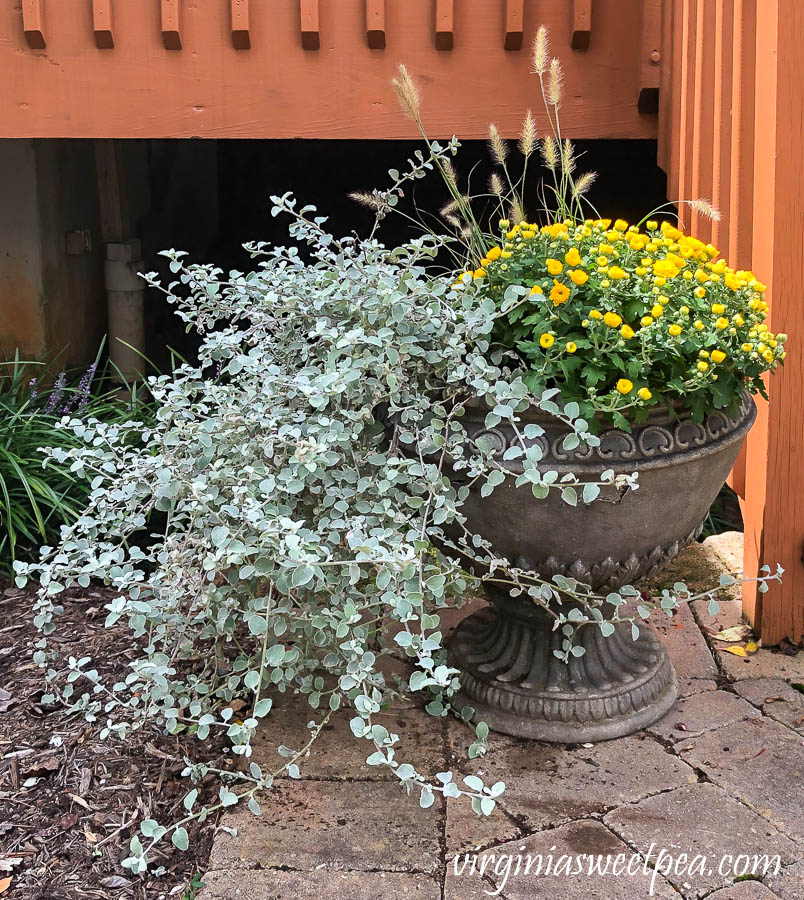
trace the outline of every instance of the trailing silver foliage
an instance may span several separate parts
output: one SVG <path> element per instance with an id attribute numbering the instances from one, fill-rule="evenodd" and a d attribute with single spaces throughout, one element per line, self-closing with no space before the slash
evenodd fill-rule
<path id="1" fill-rule="evenodd" d="M 489 492 L 506 478 L 505 461 L 494 458 L 494 447 L 468 441 L 460 419 L 466 402 L 477 397 L 489 405 L 489 427 L 538 401 L 488 345 L 495 305 L 432 275 L 431 267 L 442 241 L 430 235 L 390 250 L 373 240 L 333 239 L 311 206 L 297 211 L 290 196 L 273 199 L 275 213 L 290 214 L 296 247 L 248 246 L 259 266 L 250 274 L 186 264 L 180 251 L 165 252 L 177 280 L 164 288 L 153 274 L 146 279 L 165 293 L 183 321 L 202 336 L 198 363 L 150 381 L 159 408 L 155 425 L 62 420 L 84 443 L 78 449 L 49 451 L 92 484 L 91 498 L 83 515 L 35 565 L 17 565 L 18 584 L 34 578 L 41 584 L 35 614 L 43 637 L 34 659 L 47 670 L 52 690 L 108 735 L 122 736 L 148 722 L 203 738 L 223 728 L 237 756 L 250 757 L 252 738 L 283 693 L 303 693 L 311 706 L 310 742 L 282 753 L 271 772 L 253 762 L 243 770 L 214 770 L 203 761 L 187 761 L 186 775 L 195 781 L 212 770 L 221 777 L 219 807 L 245 800 L 258 813 L 256 794 L 280 775 L 298 777 L 310 745 L 334 711 L 348 704 L 354 736 L 369 741 L 368 765 L 386 765 L 426 808 L 436 795 L 467 796 L 478 813 L 489 814 L 505 785 L 486 785 L 475 775 L 456 782 L 450 773 L 425 773 L 398 757 L 399 737 L 372 720 L 391 690 L 379 666 L 388 632 L 416 667 L 404 690 L 428 693 L 428 712 L 445 716 L 458 681 L 443 651 L 438 609 L 478 592 L 479 580 L 433 544 L 443 525 L 462 523 L 460 508 L 470 486 L 455 487 L 444 473 L 445 461 Z M 120 593 L 107 607 L 107 626 L 125 618 L 143 651 L 123 683 L 105 684 L 88 659 L 59 659 L 46 641 L 57 625 L 60 592 L 99 579 Z M 587 622 L 607 633 L 633 588 L 600 597 L 570 578 L 556 575 L 554 585 L 495 560 L 482 540 L 467 534 L 464 551 L 484 559 L 489 572 L 550 610 L 565 634 L 563 659 L 573 653 L 573 629 Z M 573 476 L 539 472 L 538 426 L 527 425 L 517 457 L 519 484 L 530 483 L 537 498 L 557 490 L 571 504 L 595 500 L 595 488 L 575 491 Z M 186 817 L 168 826 L 145 820 L 124 864 L 138 873 L 147 869 L 149 847 L 168 834 L 179 849 L 187 846 L 186 822 L 217 807 L 198 809 L 194 787 L 185 798 Z M 571 425 L 579 441 L 597 442 L 575 409 L 560 408 L 552 391 L 540 402 Z M 587 614 L 563 615 L 556 588 L 577 597 Z M 469 755 L 484 753 L 488 729 L 479 722 Z M 601 481 L 636 488 L 628 473 L 606 472 Z M 245 718 L 236 720 L 230 704 L 237 697 L 247 699 Z M 660 606 L 671 610 L 678 600 L 667 593 Z M 387 422 L 397 423 L 393 439 L 387 440 Z"/>

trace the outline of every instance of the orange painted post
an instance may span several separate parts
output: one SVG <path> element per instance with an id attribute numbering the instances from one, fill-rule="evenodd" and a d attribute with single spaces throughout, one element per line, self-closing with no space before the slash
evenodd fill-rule
<path id="1" fill-rule="evenodd" d="M 232 44 L 235 49 L 240 50 L 250 49 L 251 45 L 250 33 L 249 0 L 230 0 L 231 22 L 231 30 Z"/>
<path id="2" fill-rule="evenodd" d="M 385 0 L 365 0 L 366 37 L 368 47 L 372 49 L 384 49 L 386 45 L 385 6 Z"/>
<path id="3" fill-rule="evenodd" d="M 112 0 L 92 0 L 93 31 L 96 45 L 99 49 L 110 49 L 114 47 L 114 40 L 112 26 Z"/>
<path id="4" fill-rule="evenodd" d="M 643 0 L 641 7 L 641 57 L 640 86 L 638 98 L 638 107 L 640 112 L 647 113 L 655 112 L 658 108 L 658 97 L 660 85 L 661 33 L 662 21 L 661 0 Z"/>
<path id="5" fill-rule="evenodd" d="M 182 46 L 180 22 L 180 8 L 181 0 L 161 0 L 161 27 L 163 43 L 166 49 L 171 50 L 180 50 Z"/>
<path id="6" fill-rule="evenodd" d="M 23 30 L 28 46 L 32 49 L 46 49 L 44 26 L 44 13 L 43 0 L 22 0 L 22 12 Z"/>
<path id="7" fill-rule="evenodd" d="M 748 444 L 746 513 L 752 534 L 761 535 L 755 550 L 760 562 L 774 567 L 778 561 L 785 569 L 784 583 L 759 596 L 748 585 L 744 593 L 744 607 L 766 646 L 786 638 L 798 644 L 804 637 L 804 481 L 801 476 L 801 454 L 804 447 L 804 406 L 801 401 L 801 387 L 804 382 L 804 318 L 801 314 L 801 261 L 804 256 L 804 194 L 801 177 L 804 170 L 804 59 L 800 46 L 804 27 L 804 5 L 798 0 L 758 0 L 756 22 L 755 180 L 752 267 L 757 276 L 769 284 L 770 328 L 789 333 L 788 355 L 783 368 L 768 381 L 770 399 L 765 418 L 767 432 L 752 430 Z"/>
<path id="8" fill-rule="evenodd" d="M 505 7 L 505 24 L 504 47 L 507 50 L 521 50 L 523 44 L 524 16 L 524 0 L 506 0 Z"/>
<path id="9" fill-rule="evenodd" d="M 435 21 L 435 45 L 437 50 L 452 50 L 454 41 L 454 4 L 453 0 L 436 0 Z"/>
<path id="10" fill-rule="evenodd" d="M 575 50 L 587 50 L 590 46 L 592 22 L 592 0 L 571 0 L 571 47 Z"/>
<path id="11" fill-rule="evenodd" d="M 300 0 L 300 17 L 301 39 L 302 47 L 306 50 L 320 50 L 319 0 Z"/>

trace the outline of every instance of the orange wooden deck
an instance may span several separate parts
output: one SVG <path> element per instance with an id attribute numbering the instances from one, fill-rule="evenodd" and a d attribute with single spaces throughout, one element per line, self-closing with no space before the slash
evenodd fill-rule
<path id="1" fill-rule="evenodd" d="M 412 125 L 399 112 L 389 81 L 404 61 L 422 84 L 428 128 L 435 137 L 485 138 L 490 119 L 507 135 L 516 135 L 526 108 L 540 109 L 536 78 L 529 75 L 531 42 L 540 23 L 549 25 L 566 67 L 566 102 L 561 116 L 568 136 L 595 138 L 655 138 L 657 116 L 638 112 L 640 93 L 658 87 L 659 8 L 657 0 L 528 0 L 218 0 L 21 0 L 1 0 L 0 13 L 0 137 L 416 138 Z"/>

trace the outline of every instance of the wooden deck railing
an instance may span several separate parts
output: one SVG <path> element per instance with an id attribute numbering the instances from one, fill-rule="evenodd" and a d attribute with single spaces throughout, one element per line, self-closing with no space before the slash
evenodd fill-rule
<path id="1" fill-rule="evenodd" d="M 538 25 L 547 24 L 566 69 L 566 102 L 563 111 L 563 128 L 570 137 L 651 138 L 656 136 L 655 96 L 659 77 L 659 0 L 339 0 L 4 0 L 0 0 L 0 137 L 408 138 L 416 136 L 412 125 L 400 115 L 389 83 L 400 62 L 405 62 L 422 84 L 429 131 L 436 137 L 484 138 L 491 118 L 505 137 L 517 135 L 525 109 L 541 107 L 535 76 L 530 74 L 530 47 Z"/>
<path id="2" fill-rule="evenodd" d="M 711 198 L 723 214 L 718 223 L 681 211 L 685 226 L 707 241 L 711 240 L 736 267 L 751 269 L 770 286 L 771 329 L 789 333 L 788 355 L 783 370 L 768 380 L 770 404 L 760 403 L 760 415 L 731 478 L 741 498 L 745 523 L 745 569 L 750 575 L 760 565 L 781 563 L 786 569 L 783 586 L 761 596 L 750 584 L 743 592 L 744 609 L 766 644 L 776 644 L 785 638 L 798 643 L 804 638 L 804 322 L 804 291 L 802 284 L 804 253 L 804 87 L 804 4 L 799 0 L 662 0 L 662 58 L 671 62 L 662 70 L 659 121 L 659 162 L 668 172 L 669 196 L 674 199 Z"/>

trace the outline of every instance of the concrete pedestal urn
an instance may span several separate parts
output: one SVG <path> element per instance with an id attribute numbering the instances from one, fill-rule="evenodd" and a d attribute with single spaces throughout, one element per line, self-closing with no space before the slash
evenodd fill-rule
<path id="1" fill-rule="evenodd" d="M 560 572 L 604 592 L 635 581 L 666 563 L 699 535 L 704 519 L 733 464 L 757 411 L 751 398 L 746 394 L 734 419 L 716 410 L 698 425 L 687 416 L 657 413 L 629 433 L 615 428 L 600 432 L 600 447 L 566 451 L 561 447 L 568 427 L 544 413 L 520 414 L 524 423 L 537 422 L 545 431 L 537 440 L 544 454 L 540 468 L 574 473 L 581 481 L 598 480 L 603 469 L 639 474 L 639 489 L 620 496 L 612 486 L 590 505 L 567 506 L 554 491 L 544 500 L 535 499 L 528 485 L 518 488 L 510 477 L 484 499 L 474 487 L 463 507 L 469 529 L 489 540 L 497 554 L 548 579 Z M 564 637 L 549 614 L 526 596 L 510 597 L 506 589 L 486 585 L 491 607 L 462 620 L 449 643 L 451 663 L 461 670 L 462 698 L 491 729 L 511 735 L 555 742 L 584 742 L 616 738 L 644 728 L 667 712 L 677 696 L 677 677 L 662 644 L 643 622 L 638 639 L 633 641 L 630 624 L 621 623 L 605 638 L 597 625 L 582 626 L 575 641 L 587 651 L 566 663 L 554 656 Z M 461 419 L 470 437 L 486 437 L 501 457 L 514 440 L 514 432 L 503 424 L 490 430 L 484 426 L 485 410 L 478 408 Z"/>

